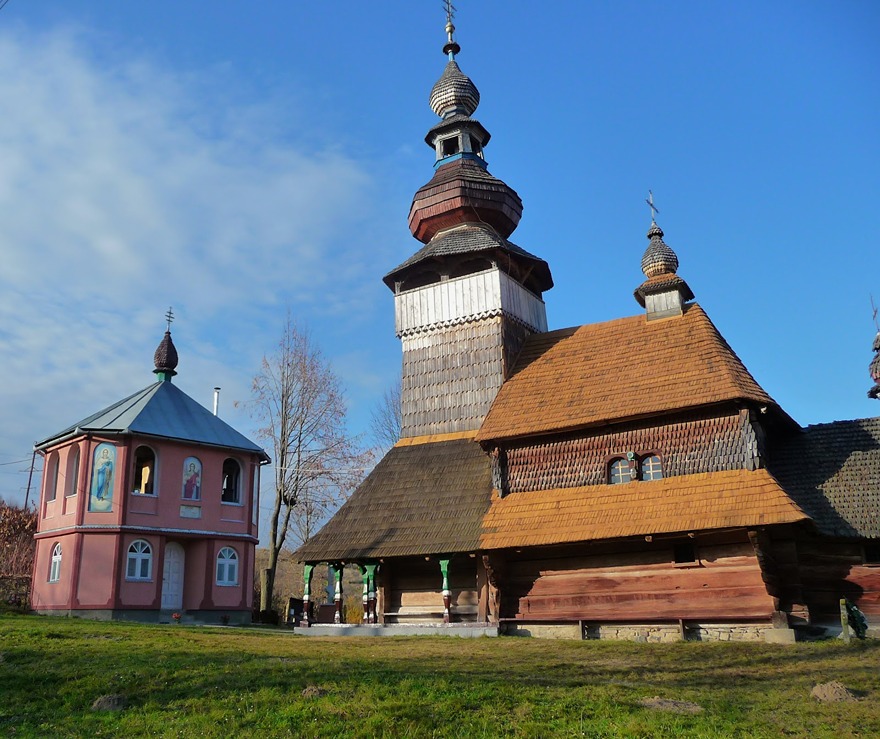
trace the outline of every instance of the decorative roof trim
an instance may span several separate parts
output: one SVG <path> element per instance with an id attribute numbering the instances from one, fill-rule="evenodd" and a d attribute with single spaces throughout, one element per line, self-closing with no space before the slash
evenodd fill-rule
<path id="1" fill-rule="evenodd" d="M 476 430 L 452 432 L 447 433 L 437 434 L 401 438 L 394 446 L 397 447 L 414 446 L 422 444 L 426 444 L 465 439 L 473 440 L 476 435 Z"/>

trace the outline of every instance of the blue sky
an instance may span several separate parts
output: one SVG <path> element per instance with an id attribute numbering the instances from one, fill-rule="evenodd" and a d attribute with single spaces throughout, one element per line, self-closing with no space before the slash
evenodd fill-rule
<path id="1" fill-rule="evenodd" d="M 0 497 L 22 500 L 32 443 L 151 382 L 152 358 L 169 304 L 175 308 L 174 338 L 181 356 L 177 384 L 208 407 L 214 385 L 223 386 L 221 413 L 251 436 L 254 426 L 232 402 L 247 399 L 251 377 L 276 341 L 287 308 L 313 332 L 347 386 L 353 432 L 366 430 L 370 408 L 399 372 L 400 348 L 393 332 L 393 298 L 379 278 L 418 249 L 405 224 L 412 193 L 432 175 L 433 155 L 422 139 L 436 120 L 427 105 L 428 92 L 443 69 L 444 18 L 439 0 L 362 3 L 118 2 L 110 0 L 10 0 L 0 12 L 0 223 Z M 638 313 L 631 291 L 642 281 L 639 264 L 650 219 L 644 199 L 652 188 L 667 242 L 680 256 L 679 273 L 759 382 L 801 424 L 878 414 L 880 406 L 866 398 L 873 326 L 869 295 L 880 303 L 875 217 L 880 204 L 880 44 L 880 4 L 872 1 L 611 3 L 564 1 L 543 5 L 515 0 L 458 1 L 459 63 L 483 94 L 476 116 L 493 135 L 485 153 L 492 173 L 517 189 L 524 202 L 524 217 L 512 240 L 549 261 L 557 286 L 545 295 L 551 329 Z"/>

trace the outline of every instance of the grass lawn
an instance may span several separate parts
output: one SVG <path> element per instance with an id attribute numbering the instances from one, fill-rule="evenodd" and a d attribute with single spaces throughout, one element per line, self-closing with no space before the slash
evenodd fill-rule
<path id="1" fill-rule="evenodd" d="M 719 643 L 641 644 L 587 641 L 551 641 L 517 638 L 462 639 L 445 637 L 365 638 L 304 638 L 273 631 L 124 624 L 25 616 L 0 616 L 0 736 L 155 736 L 512 737 L 584 736 L 591 737 L 776 737 L 784 735 L 810 737 L 880 737 L 880 642 L 782 645 Z M 813 684 L 837 680 L 865 696 L 857 702 L 821 704 L 809 697 Z M 653 696 L 696 703 L 704 710 L 696 715 L 643 708 L 639 701 Z M 91 711 L 93 701 L 104 694 L 124 694 L 130 704 L 123 712 Z"/>

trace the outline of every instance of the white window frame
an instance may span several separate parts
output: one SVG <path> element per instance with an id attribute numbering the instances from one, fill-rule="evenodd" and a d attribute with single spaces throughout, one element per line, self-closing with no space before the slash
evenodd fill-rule
<path id="1" fill-rule="evenodd" d="M 239 576 L 238 553 L 233 547 L 222 547 L 217 555 L 215 572 L 215 576 L 216 585 L 227 587 L 237 587 L 239 584 Z"/>
<path id="2" fill-rule="evenodd" d="M 153 559 L 152 550 L 152 546 L 147 540 L 139 539 L 132 542 L 129 546 L 126 561 L 126 580 L 143 582 L 152 580 L 152 563 Z M 131 573 L 133 568 L 134 574 Z"/>
<path id="3" fill-rule="evenodd" d="M 52 548 L 50 570 L 48 580 L 49 583 L 57 583 L 60 579 L 62 559 L 62 548 L 60 542 L 56 542 Z"/>

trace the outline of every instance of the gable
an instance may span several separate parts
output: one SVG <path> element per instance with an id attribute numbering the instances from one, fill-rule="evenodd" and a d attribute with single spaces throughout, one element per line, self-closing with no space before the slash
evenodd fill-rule
<path id="1" fill-rule="evenodd" d="M 760 387 L 698 304 L 687 305 L 682 316 L 648 322 L 643 315 L 529 336 L 508 380 L 504 383 L 476 437 L 481 442 L 521 436 L 555 433 L 611 422 L 737 400 L 777 406 L 770 396 Z"/>

